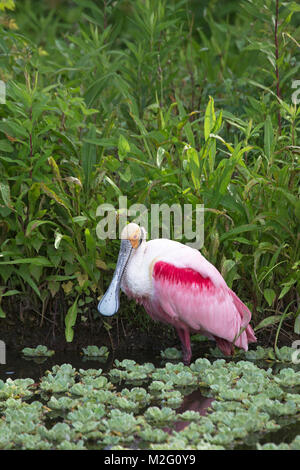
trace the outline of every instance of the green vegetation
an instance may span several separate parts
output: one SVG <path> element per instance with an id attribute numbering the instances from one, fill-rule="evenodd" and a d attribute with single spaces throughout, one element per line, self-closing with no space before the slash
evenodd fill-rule
<path id="1" fill-rule="evenodd" d="M 205 204 L 205 243 L 202 252 L 221 271 L 227 282 L 253 310 L 253 323 L 259 331 L 274 325 L 278 332 L 284 328 L 288 336 L 300 332 L 299 297 L 300 273 L 299 130 L 300 116 L 296 81 L 299 77 L 299 28 L 295 19 L 300 9 L 296 2 L 279 2 L 275 0 L 218 1 L 170 0 L 125 0 L 98 2 L 87 0 L 40 2 L 4 0 L 0 3 L 0 79 L 6 84 L 6 102 L 0 105 L 0 323 L 20 319 L 29 327 L 65 328 L 66 341 L 73 341 L 74 326 L 101 321 L 96 313 L 96 302 L 109 282 L 116 258 L 118 241 L 105 242 L 96 237 L 97 206 L 107 202 L 117 208 L 119 195 L 127 195 L 129 205 L 136 203 Z M 211 439 L 211 445 L 223 445 L 222 440 Z M 117 417 L 111 415 L 107 421 L 108 428 Z M 130 322 L 129 308 L 123 308 Z M 156 439 L 163 439 L 165 434 L 157 433 Z M 273 341 L 277 347 L 278 333 Z"/>
<path id="2" fill-rule="evenodd" d="M 299 437 L 293 434 L 293 427 L 297 426 L 300 410 L 300 373 L 293 364 L 279 370 L 268 368 L 266 361 L 261 368 L 253 362 L 243 360 L 227 362 L 223 359 L 211 361 L 205 358 L 199 358 L 189 367 L 180 362 L 176 364 L 168 363 L 158 369 L 149 363 L 141 365 L 132 360 L 117 360 L 108 374 L 99 369 L 76 370 L 69 364 L 56 365 L 35 384 L 33 379 L 7 379 L 5 383 L 0 380 L 0 449 L 103 449 L 110 445 L 112 449 L 236 449 L 240 448 L 257 449 L 281 448 L 299 450 L 300 446 Z M 201 413 L 189 408 L 184 399 L 191 393 L 198 395 L 193 398 L 194 403 L 206 401 Z M 277 445 L 279 432 L 285 440 Z"/>
<path id="3" fill-rule="evenodd" d="M 34 357 L 49 357 L 55 354 L 55 351 L 51 350 L 47 350 L 49 349 L 45 346 L 43 345 L 39 345 L 35 348 L 28 348 L 28 347 L 23 349 L 22 352 L 25 355 L 23 356 Z"/>
<path id="4" fill-rule="evenodd" d="M 100 347 L 100 348 L 96 346 L 88 346 L 85 348 L 83 348 L 83 352 L 84 356 L 91 357 L 96 357 L 107 358 L 109 354 L 108 348 L 105 346 Z"/>

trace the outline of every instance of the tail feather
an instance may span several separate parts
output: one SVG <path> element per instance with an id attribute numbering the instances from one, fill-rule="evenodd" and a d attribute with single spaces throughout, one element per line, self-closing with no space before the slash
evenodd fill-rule
<path id="1" fill-rule="evenodd" d="M 234 339 L 232 343 L 224 339 L 215 337 L 218 346 L 221 351 L 226 355 L 231 355 L 233 352 L 233 344 L 238 347 L 248 351 L 248 344 L 257 341 L 253 330 L 249 323 L 251 319 L 251 313 L 248 308 L 230 288 L 229 290 L 231 295 L 235 306 L 241 318 L 241 329 L 238 333 Z"/>
<path id="2" fill-rule="evenodd" d="M 247 306 L 243 303 L 235 293 L 230 289 L 230 293 L 233 299 L 233 301 L 241 317 L 242 321 L 241 327 L 242 326 L 244 329 L 248 325 L 251 319 L 251 313 Z"/>

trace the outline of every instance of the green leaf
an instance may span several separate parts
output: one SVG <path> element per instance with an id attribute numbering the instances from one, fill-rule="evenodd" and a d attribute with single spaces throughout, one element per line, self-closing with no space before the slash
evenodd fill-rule
<path id="1" fill-rule="evenodd" d="M 120 172 L 120 177 L 123 181 L 127 183 L 131 180 L 132 177 L 131 172 L 129 164 L 128 167 L 127 165 L 124 173 Z"/>
<path id="2" fill-rule="evenodd" d="M 280 293 L 278 299 L 280 299 L 282 298 L 288 293 L 292 286 L 296 281 L 296 279 L 293 279 L 285 283 L 283 288 Z"/>
<path id="3" fill-rule="evenodd" d="M 0 191 L 4 203 L 7 207 L 12 208 L 12 202 L 10 198 L 10 188 L 7 182 L 1 181 L 0 184 Z"/>
<path id="4" fill-rule="evenodd" d="M 165 149 L 162 147 L 158 147 L 157 154 L 157 156 L 156 160 L 158 168 L 160 168 L 162 162 L 164 158 L 165 153 Z"/>
<path id="5" fill-rule="evenodd" d="M 6 291 L 3 295 L 2 293 L 0 297 L 4 297 L 14 295 L 20 294 L 21 292 L 17 290 L 13 289 L 13 290 Z"/>
<path id="6" fill-rule="evenodd" d="M 210 134 L 214 127 L 216 120 L 216 118 L 214 108 L 214 101 L 212 97 L 210 95 L 209 100 L 209 102 L 206 108 L 204 120 L 204 133 L 205 141 L 207 141 L 210 136 Z"/>
<path id="7" fill-rule="evenodd" d="M 51 189 L 46 185 L 44 183 L 40 183 L 41 188 L 50 198 L 54 200 L 65 208 L 71 217 L 71 213 L 65 202 Z"/>
<path id="8" fill-rule="evenodd" d="M 115 183 L 107 176 L 106 175 L 104 179 L 110 184 L 117 194 L 118 196 L 122 196 L 122 192 L 121 191 Z"/>
<path id="9" fill-rule="evenodd" d="M 273 325 L 277 323 L 281 320 L 282 316 L 283 315 L 274 315 L 263 319 L 254 329 L 256 331 L 260 329 L 268 326 Z"/>
<path id="10" fill-rule="evenodd" d="M 271 306 L 275 300 L 276 294 L 274 290 L 269 288 L 266 288 L 264 291 L 264 296 L 266 300 L 267 301 L 269 306 Z"/>
<path id="11" fill-rule="evenodd" d="M 24 264 L 33 264 L 39 266 L 52 266 L 52 264 L 47 258 L 43 257 L 37 257 L 33 258 L 23 258 L 0 262 L 0 265 L 5 265 Z"/>
<path id="12" fill-rule="evenodd" d="M 65 318 L 65 333 L 66 341 L 68 342 L 72 342 L 74 336 L 74 332 L 73 328 L 76 322 L 77 315 L 78 311 L 77 304 L 78 300 L 78 296 L 75 301 L 71 307 L 68 310 L 67 314 Z"/>
<path id="13" fill-rule="evenodd" d="M 186 150 L 186 154 L 188 158 L 191 174 L 194 186 L 197 190 L 200 188 L 200 179 L 199 158 L 198 153 L 194 148 L 190 147 Z"/>
<path id="14" fill-rule="evenodd" d="M 94 237 L 90 234 L 90 230 L 87 228 L 86 227 L 85 231 L 86 247 L 89 255 L 95 262 L 96 254 L 96 242 Z"/>
<path id="15" fill-rule="evenodd" d="M 189 144 L 190 145 L 194 147 L 195 146 L 195 142 L 194 135 L 193 133 L 191 124 L 188 119 L 191 114 L 187 115 L 187 113 L 177 93 L 175 93 L 175 96 L 178 107 L 180 119 L 181 123 L 180 121 L 178 129 L 179 131 L 181 127 L 183 124 L 183 126 L 187 140 Z"/>
<path id="16" fill-rule="evenodd" d="M 41 225 L 46 224 L 50 224 L 55 225 L 54 223 L 49 221 L 34 220 L 28 223 L 25 234 L 26 237 L 30 236 L 33 230 L 34 230 Z"/>
<path id="17" fill-rule="evenodd" d="M 0 3 L 0 11 L 4 11 L 6 8 L 10 10 L 14 10 L 15 9 L 15 5 L 14 0 L 1 0 Z"/>
<path id="18" fill-rule="evenodd" d="M 20 266 L 20 267 L 17 271 L 17 272 L 23 279 L 34 291 L 38 296 L 41 300 L 41 295 L 39 291 L 38 287 L 34 281 L 31 277 L 29 273 L 28 268 L 25 266 Z"/>
<path id="19" fill-rule="evenodd" d="M 120 134 L 118 142 L 118 154 L 121 161 L 125 158 L 127 154 L 130 150 L 130 146 L 128 142 L 125 137 L 121 134 Z"/>
<path id="20" fill-rule="evenodd" d="M 0 151 L 9 153 L 13 152 L 14 149 L 12 145 L 8 141 L 3 139 L 4 140 L 0 140 Z"/>
<path id="21" fill-rule="evenodd" d="M 6 318 L 6 314 L 1 307 L 0 305 L 0 318 Z"/>
<path id="22" fill-rule="evenodd" d="M 271 156 L 271 152 L 273 145 L 274 134 L 273 129 L 272 123 L 270 115 L 268 115 L 266 121 L 265 120 L 264 133 L 264 151 L 269 160 L 270 160 Z"/>
<path id="23" fill-rule="evenodd" d="M 241 225 L 232 229 L 225 233 L 220 237 L 220 242 L 222 242 L 226 240 L 227 239 L 231 238 L 237 234 L 259 230 L 261 230 L 261 228 L 259 225 L 253 224 L 244 224 L 246 225 Z"/>
<path id="24" fill-rule="evenodd" d="M 92 172 L 94 171 L 97 160 L 97 150 L 96 145 L 89 142 L 85 140 L 82 147 L 81 154 L 81 158 L 85 179 L 85 186 L 88 191 L 90 187 L 90 185 Z M 92 140 L 96 138 L 96 128 L 94 125 L 90 127 L 87 138 Z"/>
<path id="25" fill-rule="evenodd" d="M 295 320 L 294 327 L 294 331 L 295 333 L 300 335 L 300 310 Z"/>
<path id="26" fill-rule="evenodd" d="M 85 216 L 75 216 L 77 217 L 73 217 L 72 220 L 73 222 L 78 224 L 81 228 L 87 221 L 89 219 Z"/>

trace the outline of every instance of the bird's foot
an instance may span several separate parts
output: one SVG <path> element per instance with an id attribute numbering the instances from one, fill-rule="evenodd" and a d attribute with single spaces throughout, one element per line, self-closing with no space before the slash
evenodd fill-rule
<path id="1" fill-rule="evenodd" d="M 183 349 L 183 361 L 184 365 L 190 365 L 192 354 L 191 350 Z"/>

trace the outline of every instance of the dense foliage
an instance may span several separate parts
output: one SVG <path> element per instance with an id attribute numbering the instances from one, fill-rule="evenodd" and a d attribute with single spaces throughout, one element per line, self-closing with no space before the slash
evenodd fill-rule
<path id="1" fill-rule="evenodd" d="M 129 203 L 205 204 L 205 242 L 202 252 L 221 271 L 227 282 L 253 310 L 253 324 L 260 329 L 285 325 L 289 332 L 300 332 L 299 299 L 299 225 L 300 213 L 299 190 L 299 65 L 299 7 L 296 3 L 271 0 L 218 1 L 214 0 L 125 0 L 96 2 L 87 0 L 41 2 L 2 0 L 0 4 L 0 80 L 5 83 L 6 101 L 0 105 L 0 239 L 1 323 L 11 316 L 25 321 L 30 313 L 32 325 L 65 325 L 66 340 L 72 341 L 74 322 L 94 321 L 97 300 L 110 280 L 118 249 L 118 241 L 102 241 L 96 237 L 97 206 L 107 202 L 118 208 L 119 196 L 126 195 Z"/>

